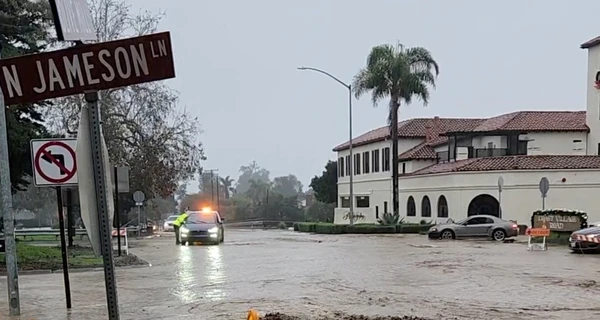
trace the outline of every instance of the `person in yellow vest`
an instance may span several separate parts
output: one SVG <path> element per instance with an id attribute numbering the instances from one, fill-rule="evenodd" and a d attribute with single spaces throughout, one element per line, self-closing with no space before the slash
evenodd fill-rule
<path id="1" fill-rule="evenodd" d="M 176 245 L 180 245 L 180 234 L 179 232 L 180 228 L 185 221 L 188 217 L 189 216 L 186 210 L 180 215 L 179 215 L 177 219 L 173 222 L 173 224 L 176 240 Z"/>

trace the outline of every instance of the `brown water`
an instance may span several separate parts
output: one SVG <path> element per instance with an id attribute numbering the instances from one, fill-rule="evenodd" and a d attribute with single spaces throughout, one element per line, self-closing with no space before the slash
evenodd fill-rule
<path id="1" fill-rule="evenodd" d="M 600 319 L 600 256 L 571 254 L 564 248 L 552 247 L 546 252 L 528 252 L 523 244 L 507 244 L 473 241 L 429 241 L 424 236 L 410 235 L 369 236 L 361 235 L 334 236 L 301 234 L 288 231 L 258 231 L 228 230 L 225 244 L 218 246 L 175 247 L 173 239 L 145 240 L 130 250 L 154 265 L 147 268 L 117 269 L 121 319 L 245 319 L 247 309 L 254 308 L 262 313 L 279 312 L 312 320 L 329 315 L 331 319 L 340 319 L 340 314 L 354 314 L 428 317 L 432 319 L 491 319 L 496 320 L 541 319 Z M 61 274 L 25 275 L 20 277 L 22 320 L 37 319 L 60 320 L 106 319 L 106 304 L 102 271 L 71 274 L 73 309 L 69 315 L 64 308 L 64 292 Z M 5 319 L 8 311 L 5 293 L 0 298 L 0 319 Z M 0 279 L 0 290 L 6 290 L 6 279 Z"/>

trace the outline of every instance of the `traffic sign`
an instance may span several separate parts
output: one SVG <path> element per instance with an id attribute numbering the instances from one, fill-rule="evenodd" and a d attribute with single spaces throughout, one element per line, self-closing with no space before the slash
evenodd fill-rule
<path id="1" fill-rule="evenodd" d="M 75 151 L 77 143 L 75 139 L 36 139 L 31 141 L 31 148 L 33 169 L 34 177 L 33 181 L 35 185 L 39 187 L 62 186 L 76 185 L 78 181 L 77 176 L 77 164 Z"/>
<path id="2" fill-rule="evenodd" d="M 66 49 L 31 55 L 26 55 L 0 60 L 0 86 L 3 93 L 6 105 L 22 104 L 31 103 L 48 99 L 84 93 L 91 90 L 102 90 L 167 79 L 175 77 L 174 62 L 172 51 L 170 33 L 164 32 L 137 37 L 87 45 L 75 46 Z"/>
<path id="3" fill-rule="evenodd" d="M 550 184 L 549 186 L 549 181 L 546 177 L 542 177 L 539 183 L 539 189 L 541 193 L 541 195 L 544 199 L 546 197 L 549 190 Z"/>
<path id="4" fill-rule="evenodd" d="M 133 196 L 133 200 L 137 203 L 135 204 L 139 203 L 140 206 L 145 199 L 145 194 L 141 191 L 137 190 L 139 191 L 134 192 Z"/>
<path id="5" fill-rule="evenodd" d="M 97 40 L 97 36 L 89 6 L 86 0 L 50 0 L 50 5 L 52 12 L 58 39 L 60 41 L 92 41 Z"/>

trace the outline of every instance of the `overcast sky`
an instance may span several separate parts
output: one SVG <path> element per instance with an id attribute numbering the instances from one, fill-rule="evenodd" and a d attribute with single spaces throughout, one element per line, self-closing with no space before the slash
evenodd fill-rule
<path id="1" fill-rule="evenodd" d="M 518 110 L 585 110 L 586 52 L 578 48 L 580 44 L 600 34 L 600 1 L 518 0 L 493 1 L 469 0 L 406 1 L 398 0 L 188 0 L 129 0 L 134 8 L 166 11 L 167 16 L 161 25 L 161 30 L 171 30 L 178 78 L 169 81 L 170 85 L 181 92 L 181 103 L 200 119 L 204 132 L 200 138 L 205 146 L 208 160 L 202 165 L 206 168 L 218 168 L 221 174 L 237 178 L 239 167 L 254 160 L 275 176 L 295 173 L 307 186 L 311 177 L 321 172 L 327 160 L 335 158 L 332 148 L 348 138 L 347 93 L 345 88 L 321 74 L 297 71 L 295 67 L 303 65 L 321 68 L 349 82 L 363 65 L 372 46 L 399 41 L 407 46 L 423 46 L 430 50 L 442 69 L 428 108 L 417 103 L 401 109 L 400 119 L 419 117 L 486 117 Z M 374 109 L 368 96 L 354 103 L 354 130 L 357 135 L 386 124 L 386 103 Z M 190 190 L 196 189 L 197 182 L 191 182 Z"/>

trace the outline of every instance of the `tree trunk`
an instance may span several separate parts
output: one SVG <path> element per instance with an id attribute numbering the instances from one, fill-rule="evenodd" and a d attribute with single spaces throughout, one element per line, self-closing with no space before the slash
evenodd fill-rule
<path id="1" fill-rule="evenodd" d="M 399 104 L 396 100 L 392 100 L 391 105 L 391 115 L 390 132 L 392 140 L 391 156 L 392 160 L 390 164 L 392 168 L 392 198 L 393 214 L 400 214 L 399 209 L 399 189 L 398 182 L 399 178 L 398 165 L 399 160 L 398 145 L 398 114 Z"/>

